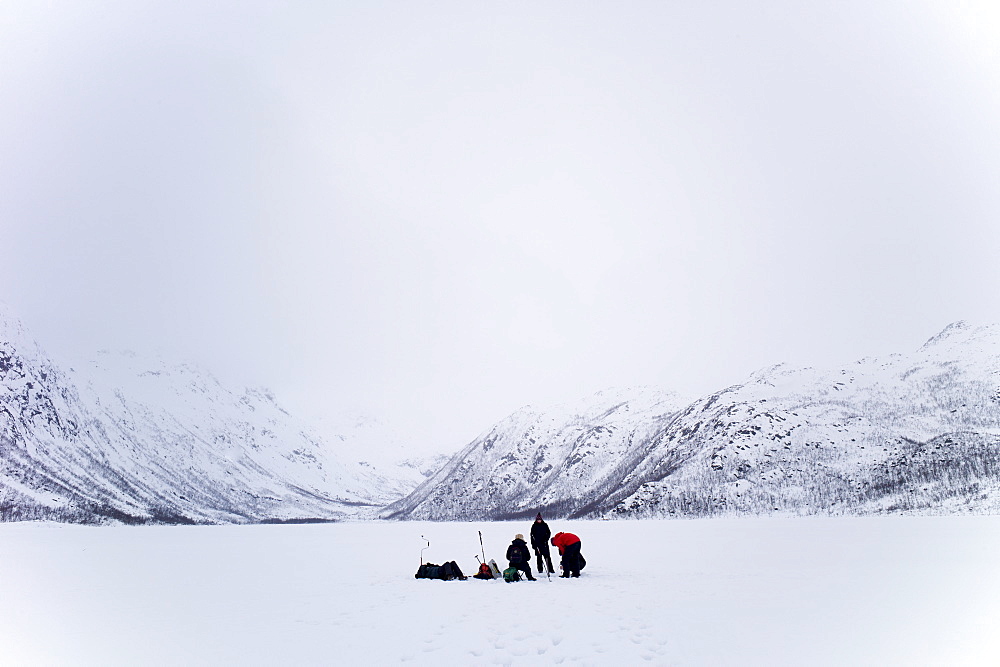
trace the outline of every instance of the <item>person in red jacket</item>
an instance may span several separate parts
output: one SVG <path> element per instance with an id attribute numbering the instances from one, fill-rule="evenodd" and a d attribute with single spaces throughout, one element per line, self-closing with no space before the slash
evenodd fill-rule
<path id="1" fill-rule="evenodd" d="M 564 578 L 580 576 L 581 563 L 580 561 L 581 541 L 575 534 L 560 532 L 555 534 L 551 541 L 552 545 L 557 547 L 562 557 L 561 561 L 563 573 L 560 576 Z"/>

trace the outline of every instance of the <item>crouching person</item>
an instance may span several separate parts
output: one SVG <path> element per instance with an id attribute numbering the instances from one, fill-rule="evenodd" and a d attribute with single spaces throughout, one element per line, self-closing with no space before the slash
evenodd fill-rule
<path id="1" fill-rule="evenodd" d="M 510 566 L 524 572 L 528 580 L 535 581 L 530 566 L 530 553 L 525 542 L 522 534 L 517 534 L 506 552 L 506 557 L 509 562 Z"/>
<path id="2" fill-rule="evenodd" d="M 561 577 L 579 577 L 582 565 L 580 553 L 581 551 L 581 540 L 574 534 L 570 533 L 558 532 L 551 540 L 553 546 L 557 547 L 561 555 L 562 572 Z"/>

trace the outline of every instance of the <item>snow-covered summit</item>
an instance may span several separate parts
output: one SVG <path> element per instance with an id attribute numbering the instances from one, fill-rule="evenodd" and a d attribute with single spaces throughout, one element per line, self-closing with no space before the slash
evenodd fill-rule
<path id="1" fill-rule="evenodd" d="M 0 300 L 0 353 L 11 357 L 16 350 L 19 357 L 33 361 L 45 361 L 46 357 L 34 339 L 28 332 L 21 320 L 15 315 L 10 307 L 4 302 Z"/>
<path id="2" fill-rule="evenodd" d="M 922 347 L 925 348 L 941 344 L 947 341 L 954 343 L 968 342 L 971 333 L 988 331 L 989 327 L 982 327 L 975 329 L 967 322 L 963 320 L 959 320 L 948 325 L 940 332 L 929 339 Z"/>

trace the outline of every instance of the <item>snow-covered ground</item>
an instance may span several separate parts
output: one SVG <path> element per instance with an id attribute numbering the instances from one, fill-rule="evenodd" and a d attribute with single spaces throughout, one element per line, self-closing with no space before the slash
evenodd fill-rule
<path id="1" fill-rule="evenodd" d="M 0 664 L 119 665 L 152 664 L 435 664 L 929 665 L 998 664 L 1000 657 L 1000 517 L 883 517 L 875 518 L 746 519 L 550 522 L 553 531 L 568 530 L 580 535 L 588 565 L 581 579 L 530 582 L 414 580 L 424 536 L 432 543 L 423 558 L 437 563 L 454 559 L 471 575 L 480 549 L 477 531 L 482 530 L 488 557 L 500 560 L 515 532 L 528 533 L 529 523 L 352 523 L 300 525 L 176 527 L 91 527 L 30 523 L 0 525 Z"/>

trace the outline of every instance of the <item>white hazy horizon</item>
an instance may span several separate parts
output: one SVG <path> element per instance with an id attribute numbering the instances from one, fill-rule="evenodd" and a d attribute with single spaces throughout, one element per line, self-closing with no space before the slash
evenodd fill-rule
<path id="1" fill-rule="evenodd" d="M 105 347 L 193 360 L 227 381 L 269 387 L 289 410 L 309 418 L 358 412 L 383 418 L 438 451 L 453 451 L 520 406 L 571 401 L 608 387 L 653 385 L 691 395 L 719 389 L 775 363 L 822 366 L 915 349 L 954 320 L 1000 323 L 1000 9 L 991 3 L 629 3 L 398 4 L 304 3 L 282 8 L 259 2 L 63 4 L 14 1 L 0 7 L 0 296 L 56 359 L 83 360 Z"/>

